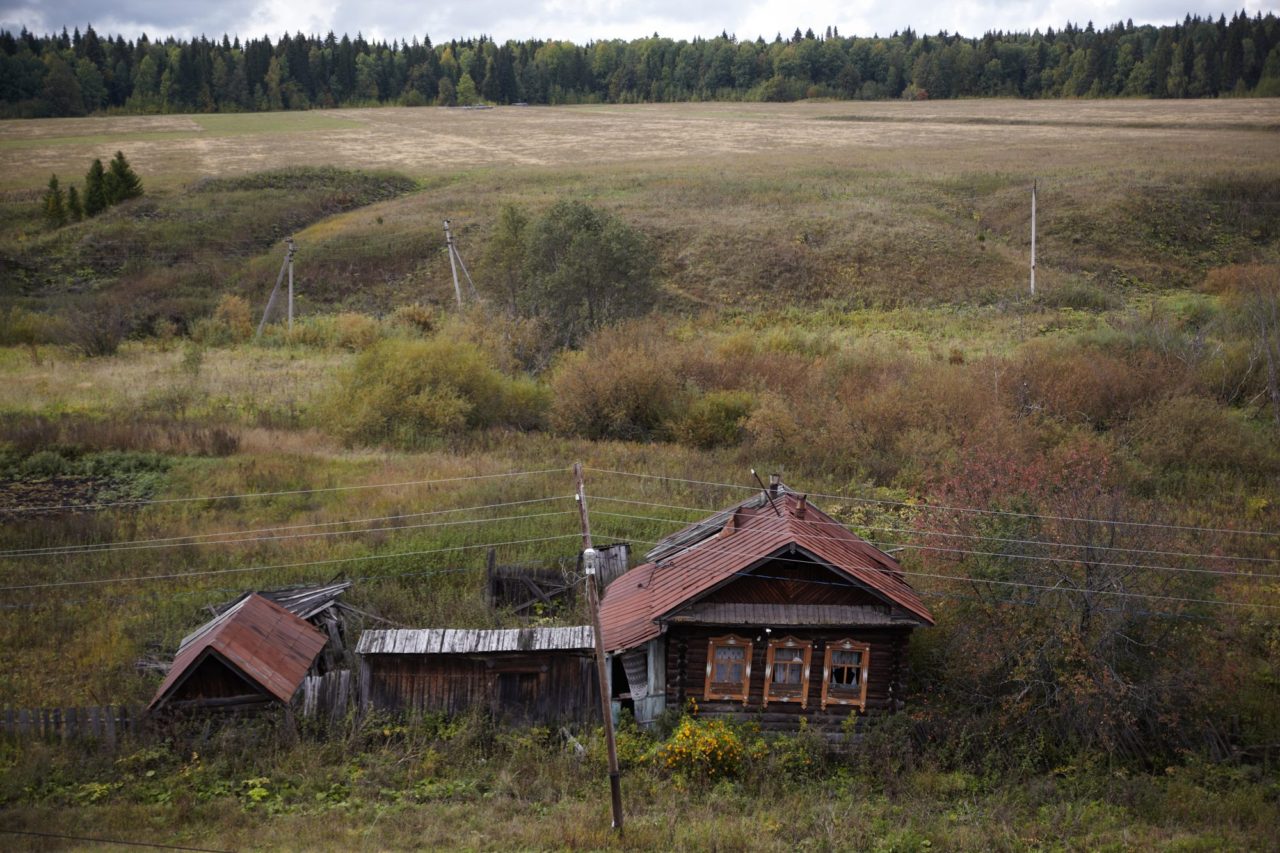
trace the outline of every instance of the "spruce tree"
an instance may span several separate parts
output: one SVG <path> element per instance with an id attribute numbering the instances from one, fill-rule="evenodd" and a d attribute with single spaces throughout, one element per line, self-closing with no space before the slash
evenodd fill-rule
<path id="1" fill-rule="evenodd" d="M 83 220 L 83 210 L 79 193 L 74 185 L 67 189 L 67 199 L 66 210 L 70 221 L 77 222 Z"/>
<path id="2" fill-rule="evenodd" d="M 66 224 L 67 218 L 63 191 L 60 187 L 56 174 L 50 177 L 47 190 L 43 198 L 43 214 L 46 224 L 52 228 L 57 228 Z"/>
<path id="3" fill-rule="evenodd" d="M 105 171 L 100 159 L 95 159 L 86 175 L 86 184 L 84 196 L 84 212 L 86 216 L 95 216 L 108 206 L 105 183 Z"/>
<path id="4" fill-rule="evenodd" d="M 106 175 L 104 186 L 107 205 L 114 205 L 126 200 L 141 196 L 143 192 L 141 181 L 125 158 L 121 150 L 116 155 L 111 162 Z"/>

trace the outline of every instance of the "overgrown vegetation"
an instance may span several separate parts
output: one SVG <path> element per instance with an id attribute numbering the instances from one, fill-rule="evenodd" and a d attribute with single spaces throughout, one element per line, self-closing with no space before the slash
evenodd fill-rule
<path id="1" fill-rule="evenodd" d="M 1280 738 L 1275 668 L 1280 465 L 1277 209 L 1265 201 L 1277 181 L 1271 162 L 1248 162 L 1256 134 L 1235 128 L 1221 168 L 1186 159 L 1184 139 L 1146 136 L 1159 151 L 1138 170 L 1083 142 L 1043 194 L 1039 296 L 1025 295 L 1022 179 L 1043 151 L 1011 130 L 1008 171 L 924 146 L 908 168 L 861 147 L 855 166 L 827 153 L 573 170 L 565 165 L 407 178 L 318 168 L 223 176 L 147 197 L 52 233 L 38 222 L 38 185 L 0 200 L 0 260 L 15 273 L 0 312 L 0 550 L 6 551 L 0 639 L 15 664 L 0 671 L 0 705 L 57 706 L 146 701 L 158 678 L 136 661 L 165 655 L 215 605 L 246 589 L 353 576 L 352 604 L 398 624 L 491 627 L 520 621 L 484 605 L 482 565 L 491 545 L 501 560 L 573 567 L 579 529 L 567 465 L 586 461 L 596 538 L 632 542 L 636 550 L 743 496 L 751 468 L 776 471 L 861 535 L 897 553 L 940 624 L 914 634 L 906 711 L 867 732 L 849 756 L 830 755 L 814 733 L 778 740 L 706 719 L 671 719 L 661 741 L 627 728 L 621 742 L 637 845 L 822 847 L 1033 846 L 1048 838 L 1102 848 L 1141 835 L 1169 845 L 1256 847 L 1275 818 L 1274 745 Z M 249 845 L 310 846 L 306 826 L 337 813 L 379 845 L 606 846 L 607 822 L 588 796 L 602 760 L 596 735 L 578 733 L 584 756 L 557 732 L 497 733 L 481 720 L 380 720 L 295 744 L 287 732 L 165 733 L 110 759 L 69 748 L 3 746 L 5 824 L 38 826 L 59 808 L 106 836 L 144 820 Z M 298 241 L 296 322 L 253 329 L 280 264 L 275 241 L 293 232 Z M 437 222 L 461 208 L 456 230 L 483 300 L 457 311 Z M 1144 187 L 1176 182 L 1176 203 L 1139 202 Z M 437 838 L 442 822 L 474 833 Z M 476 822 L 477 804 L 507 819 Z M 162 498 L 92 511 L 85 505 Z"/>

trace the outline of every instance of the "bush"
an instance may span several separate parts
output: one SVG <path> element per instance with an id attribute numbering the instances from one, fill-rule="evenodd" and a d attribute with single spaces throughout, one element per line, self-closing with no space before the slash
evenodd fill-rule
<path id="1" fill-rule="evenodd" d="M 254 329 L 249 304 L 243 297 L 228 293 L 221 296 L 211 316 L 198 321 L 192 329 L 192 337 L 196 342 L 208 346 L 224 346 L 245 341 L 253 335 Z"/>
<path id="2" fill-rule="evenodd" d="M 419 447 L 426 441 L 465 429 L 505 426 L 527 429 L 540 425 L 546 408 L 546 395 L 532 380 L 508 377 L 497 371 L 483 351 L 468 343 L 439 338 L 424 340 L 385 340 L 365 351 L 345 374 L 320 408 L 323 425 L 347 443 L 389 443 L 404 447 Z"/>
<path id="3" fill-rule="evenodd" d="M 669 741 L 658 750 L 657 758 L 660 769 L 694 782 L 710 782 L 737 777 L 741 771 L 745 754 L 742 740 L 737 732 L 722 720 L 705 720 L 687 716 L 682 719 Z"/>
<path id="4" fill-rule="evenodd" d="M 680 443 L 703 449 L 738 445 L 744 437 L 746 424 L 756 404 L 755 395 L 741 391 L 713 391 L 695 400 L 673 419 L 670 428 L 671 434 Z"/>
<path id="5" fill-rule="evenodd" d="M 126 337 L 132 329 L 133 321 L 122 307 L 113 302 L 104 299 L 72 311 L 64 327 L 65 343 L 72 349 L 89 358 L 115 355 Z"/>
<path id="6" fill-rule="evenodd" d="M 645 342 L 619 342 L 607 335 L 598 337 L 584 351 L 566 354 L 555 369 L 551 381 L 553 401 L 550 417 L 552 427 L 560 433 L 596 439 L 647 440 L 663 436 L 666 423 L 675 415 L 681 395 L 678 377 L 673 365 L 659 345 Z"/>

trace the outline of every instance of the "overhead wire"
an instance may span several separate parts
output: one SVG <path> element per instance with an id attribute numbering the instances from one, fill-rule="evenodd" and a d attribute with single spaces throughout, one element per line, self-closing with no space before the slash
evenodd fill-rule
<path id="1" fill-rule="evenodd" d="M 484 548 L 492 548 L 559 540 L 569 538 L 578 538 L 580 534 L 574 533 L 499 542 L 454 546 L 442 548 L 297 562 L 263 566 L 239 567 L 127 577 L 100 578 L 4 586 L 0 586 L 0 593 L 35 589 L 59 588 L 173 579 L 266 571 L 322 565 L 332 565 L 375 560 L 383 560 Z"/>
<path id="2" fill-rule="evenodd" d="M 1209 599 L 1141 593 L 1124 590 L 1112 590 L 1044 585 L 958 575 L 948 575 L 899 569 L 902 575 L 950 581 L 968 582 L 1053 592 L 1108 596 L 1204 605 L 1280 610 L 1280 605 L 1275 605 L 1219 599 Z M 698 545 L 712 549 L 715 553 L 733 556 L 761 556 L 755 552 L 735 550 L 720 544 L 708 543 L 704 541 Z M 813 561 L 778 556 L 770 559 L 777 561 L 811 565 Z M 657 540 L 631 539 L 646 544 L 658 544 Z"/>
<path id="3" fill-rule="evenodd" d="M 926 550 L 972 556 L 980 556 L 1103 567 L 1205 574 L 1217 576 L 1240 576 L 1252 578 L 1280 579 L 1280 574 L 1268 574 L 1264 573 L 1168 566 L 1139 563 L 1126 563 L 1097 560 L 1085 560 L 1074 557 L 994 552 L 895 542 L 880 542 L 879 546 L 915 550 Z M 631 515 L 595 510 L 599 514 L 629 519 L 655 521 L 676 524 L 685 524 L 680 521 L 656 517 Z M 828 541 L 848 541 L 840 537 L 815 535 L 810 538 Z"/>
<path id="4" fill-rule="evenodd" d="M 994 541 L 1012 544 L 1073 548 L 1077 549 L 1183 557 L 1185 558 L 1271 564 L 1280 564 L 1280 559 L 1274 558 L 1226 555 L 1210 553 L 1175 551 L 1037 539 L 1027 539 L 952 532 L 927 528 L 909 528 L 856 523 L 847 526 L 865 530 L 899 533 L 928 535 L 984 541 Z M 598 496 L 593 500 L 704 513 L 717 511 L 700 508 Z M 807 523 L 822 526 L 833 526 L 844 529 L 846 525 L 838 521 L 822 521 L 818 519 L 808 519 Z M 658 517 L 636 516 L 641 519 L 661 521 L 666 520 Z M 1254 576 L 1258 573 L 1241 573 Z"/>
<path id="5" fill-rule="evenodd" d="M 1163 523 L 1126 521 L 1119 519 L 1110 519 L 1030 513 L 969 507 L 868 498 L 826 493 L 810 492 L 808 496 L 847 502 L 898 506 L 923 511 L 943 511 L 1040 519 L 1046 520 L 1096 523 L 1135 527 L 1267 537 L 1280 537 L 1280 531 L 1262 531 L 1204 527 Z M 605 474 L 657 480 L 758 492 L 759 488 L 755 486 L 688 479 L 663 475 L 654 475 L 584 466 L 584 470 Z"/>
<path id="6" fill-rule="evenodd" d="M 373 489 L 385 489 L 513 477 L 532 476 L 556 473 L 564 473 L 569 469 L 561 467 L 550 469 L 501 473 L 387 483 L 364 484 L 274 491 L 266 492 L 133 500 L 111 502 L 49 506 L 15 507 L 6 508 L 4 512 L 42 512 L 139 506 L 259 498 Z"/>
<path id="7" fill-rule="evenodd" d="M 255 536 L 236 539 L 224 539 L 201 543 L 180 542 L 176 543 L 142 544 L 124 547 L 78 550 L 62 552 L 57 551 L 35 555 L 20 555 L 38 557 L 109 553 L 147 549 L 186 547 L 193 544 L 245 544 L 296 539 L 368 534 L 372 533 L 405 531 L 528 519 L 573 514 L 574 510 L 567 509 L 546 512 L 415 524 L 403 524 L 380 527 L 372 527 L 325 531 L 316 531 L 266 536 Z M 11 556 L 0 553 L 0 557 Z M 334 524 L 348 522 L 330 522 Z"/>
<path id="8" fill-rule="evenodd" d="M 306 524 L 278 526 L 231 531 L 223 531 L 177 536 L 127 540 L 114 540 L 109 542 L 8 550 L 0 552 L 0 558 L 19 556 L 39 556 L 51 553 L 70 553 L 78 551 L 120 550 L 127 546 L 142 544 L 176 542 L 182 545 L 195 544 L 218 544 L 223 540 L 216 540 L 211 543 L 199 541 L 213 537 L 232 536 L 318 528 L 337 525 L 367 523 L 472 511 L 477 511 L 565 499 L 573 499 L 573 494 L 494 503 L 465 507 L 353 519 L 347 519 Z"/>

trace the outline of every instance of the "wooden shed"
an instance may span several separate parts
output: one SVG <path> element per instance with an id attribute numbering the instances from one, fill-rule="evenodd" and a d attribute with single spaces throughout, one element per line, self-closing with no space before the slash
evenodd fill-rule
<path id="1" fill-rule="evenodd" d="M 361 708 L 369 709 L 456 714 L 480 709 L 511 723 L 538 723 L 585 722 L 599 719 L 599 704 L 595 666 L 593 661 L 594 637 L 590 626 L 482 630 L 456 629 L 397 629 L 364 631 L 356 648 L 361 667 L 359 681 Z"/>
<path id="2" fill-rule="evenodd" d="M 933 617 L 906 580 L 896 560 L 861 539 L 787 487 L 776 483 L 766 492 L 720 512 L 661 541 L 647 556 L 648 560 L 609 585 L 600 608 L 604 645 L 623 665 L 613 669 L 612 695 L 632 706 L 640 723 L 651 722 L 668 706 L 696 700 L 703 715 L 751 716 L 770 729 L 793 729 L 802 717 L 820 729 L 837 730 L 849 715 L 898 710 L 902 706 L 908 639 L 913 628 L 933 624 Z"/>
<path id="3" fill-rule="evenodd" d="M 326 636 L 303 619 L 276 603 L 254 592 L 243 597 L 215 618 L 183 639 L 167 675 L 147 709 L 153 711 L 163 707 L 240 708 L 273 703 L 289 704 L 326 642 Z"/>

